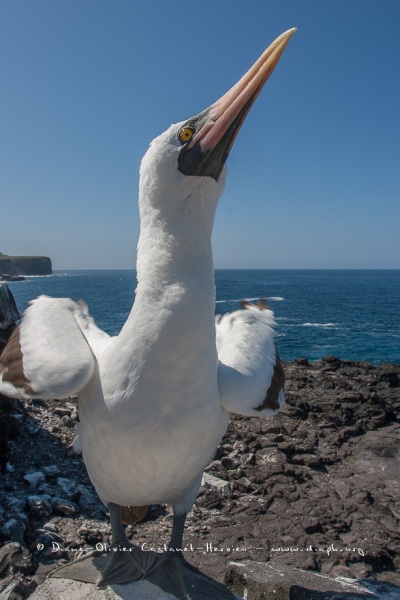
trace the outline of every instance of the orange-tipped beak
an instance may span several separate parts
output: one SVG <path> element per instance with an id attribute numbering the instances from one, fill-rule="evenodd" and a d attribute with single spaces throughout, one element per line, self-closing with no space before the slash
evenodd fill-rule
<path id="1" fill-rule="evenodd" d="M 249 70 L 232 88 L 210 107 L 186 123 L 184 127 L 192 127 L 195 132 L 192 138 L 182 149 L 179 163 L 179 167 L 182 172 L 189 175 L 201 175 L 210 176 L 217 180 L 243 122 L 253 104 L 272 73 L 296 28 L 293 28 L 280 35 L 264 52 Z"/>

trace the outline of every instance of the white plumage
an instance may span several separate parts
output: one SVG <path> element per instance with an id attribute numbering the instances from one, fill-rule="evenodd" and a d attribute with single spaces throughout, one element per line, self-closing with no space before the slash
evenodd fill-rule
<path id="1" fill-rule="evenodd" d="M 275 321 L 273 313 L 266 305 L 257 306 L 249 303 L 245 303 L 246 309 L 233 312 L 216 318 L 216 340 L 219 360 L 218 379 L 221 402 L 225 409 L 231 412 L 247 416 L 271 416 L 277 413 L 284 403 L 283 380 L 283 373 L 280 369 L 274 341 L 275 333 Z M 271 388 L 274 377 L 279 379 L 277 392 L 271 397 L 267 399 L 267 393 Z"/>
<path id="2" fill-rule="evenodd" d="M 215 451 L 228 423 L 228 411 L 250 416 L 275 414 L 284 400 L 281 392 L 278 407 L 257 411 L 271 385 L 276 363 L 273 313 L 250 304 L 244 309 L 214 320 L 215 290 L 211 246 L 212 223 L 217 202 L 223 190 L 225 173 L 218 180 L 183 177 L 173 166 L 179 146 L 175 141 L 180 124 L 173 126 L 153 142 L 142 162 L 140 190 L 141 233 L 138 246 L 136 299 L 130 316 L 119 336 L 111 338 L 96 326 L 85 304 L 43 296 L 31 302 L 19 327 L 22 367 L 27 384 L 13 389 L 7 379 L 7 355 L 3 358 L 2 391 L 14 396 L 60 398 L 78 393 L 83 455 L 91 480 L 103 501 L 122 505 L 170 503 L 178 513 L 189 511 L 196 496 L 203 470 Z"/>
<path id="3" fill-rule="evenodd" d="M 275 349 L 273 313 L 262 302 L 258 306 L 246 304 L 244 309 L 215 319 L 215 287 L 211 243 L 214 214 L 225 184 L 226 168 L 224 163 L 247 111 L 272 71 L 292 34 L 292 29 L 277 39 L 236 86 L 215 104 L 198 116 L 171 127 L 152 142 L 142 161 L 140 171 L 139 202 L 141 225 L 137 259 L 137 291 L 131 313 L 119 335 L 111 338 L 96 326 L 84 303 L 41 296 L 30 304 L 0 360 L 0 391 L 11 396 L 61 398 L 78 394 L 83 457 L 92 482 L 103 502 L 120 506 L 170 503 L 176 515 L 184 515 L 191 509 L 201 482 L 203 469 L 212 457 L 227 427 L 229 412 L 252 416 L 276 414 L 283 402 L 283 375 Z"/>

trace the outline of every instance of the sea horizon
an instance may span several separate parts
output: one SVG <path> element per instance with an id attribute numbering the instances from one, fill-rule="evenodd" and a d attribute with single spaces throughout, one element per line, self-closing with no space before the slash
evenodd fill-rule
<path id="1" fill-rule="evenodd" d="M 400 269 L 228 269 L 216 268 L 215 272 L 216 286 L 215 314 L 239 310 L 241 300 L 255 301 L 260 298 L 265 299 L 274 312 L 277 325 L 276 341 L 281 358 L 286 361 L 304 357 L 313 362 L 330 355 L 345 360 L 366 361 L 376 365 L 382 362 L 400 364 L 400 321 L 398 307 L 400 303 Z M 54 269 L 54 275 L 28 278 L 24 282 L 8 282 L 21 315 L 31 300 L 42 294 L 57 297 L 68 297 L 74 300 L 84 299 L 98 326 L 111 335 L 117 335 L 124 324 L 132 307 L 137 282 L 135 269 Z"/>
<path id="2" fill-rule="evenodd" d="M 362 267 L 358 268 L 336 267 L 267 267 L 214 267 L 215 271 L 263 271 L 400 271 L 400 268 L 390 268 Z M 53 272 L 56 271 L 136 271 L 136 269 L 132 267 L 97 267 L 91 268 L 87 267 L 81 268 L 68 268 L 53 268 Z"/>

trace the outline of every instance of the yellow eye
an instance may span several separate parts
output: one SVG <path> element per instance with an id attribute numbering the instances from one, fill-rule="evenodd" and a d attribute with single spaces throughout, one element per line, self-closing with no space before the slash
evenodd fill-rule
<path id="1" fill-rule="evenodd" d="M 193 129 L 188 127 L 183 127 L 180 131 L 178 135 L 179 139 L 182 143 L 186 143 L 191 140 L 194 134 L 194 130 Z"/>

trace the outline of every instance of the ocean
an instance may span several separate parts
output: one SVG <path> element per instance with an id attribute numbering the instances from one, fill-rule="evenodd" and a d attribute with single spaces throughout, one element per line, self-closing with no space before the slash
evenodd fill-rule
<path id="1" fill-rule="evenodd" d="M 274 311 L 277 322 L 277 344 L 280 355 L 286 362 L 301 357 L 314 361 L 332 354 L 344 360 L 360 360 L 378 364 L 382 362 L 400 363 L 400 270 L 216 270 L 217 297 L 216 302 L 216 314 L 238 309 L 240 300 L 265 298 Z M 119 332 L 129 313 L 133 301 L 136 284 L 135 272 L 131 270 L 100 270 L 86 271 L 56 271 L 52 277 L 29 277 L 26 281 L 8 283 L 21 313 L 30 300 L 41 294 L 85 300 L 98 326 L 113 336 Z"/>

